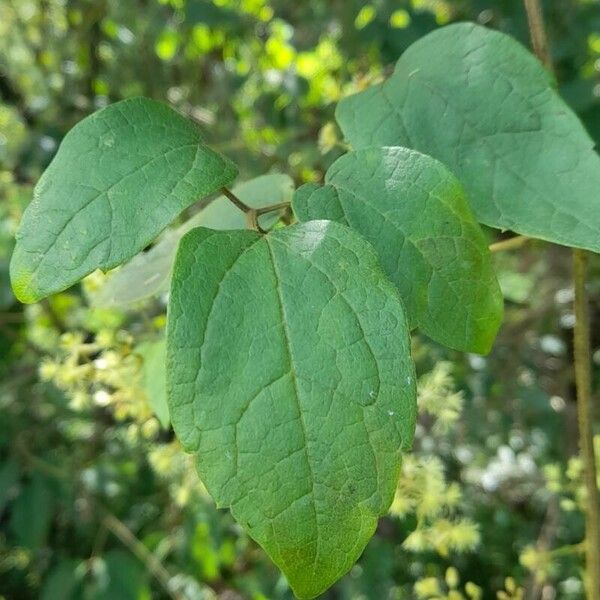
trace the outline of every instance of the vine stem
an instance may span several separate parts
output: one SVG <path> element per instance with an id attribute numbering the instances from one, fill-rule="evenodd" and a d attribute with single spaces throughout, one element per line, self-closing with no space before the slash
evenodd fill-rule
<path id="1" fill-rule="evenodd" d="M 518 235 L 510 238 L 493 243 L 489 245 L 489 251 L 493 253 L 519 248 L 528 242 L 532 238 L 522 235 Z"/>
<path id="2" fill-rule="evenodd" d="M 574 306 L 575 310 L 574 341 L 575 376 L 577 395 L 577 409 L 580 450 L 584 468 L 586 523 L 586 554 L 587 596 L 588 600 L 600 600 L 600 495 L 596 480 L 596 469 L 593 439 L 593 418 L 591 384 L 591 348 L 589 331 L 590 326 L 588 300 L 585 285 L 588 255 L 584 250 L 573 249 Z"/>
<path id="3" fill-rule="evenodd" d="M 524 0 L 525 9 L 527 14 L 530 36 L 534 52 L 538 58 L 544 65 L 548 69 L 554 73 L 553 65 L 546 33 L 542 8 L 539 0 Z"/>
<path id="4" fill-rule="evenodd" d="M 230 190 L 226 187 L 222 187 L 221 191 L 225 197 L 229 200 L 239 209 L 246 214 L 250 213 L 254 210 L 243 202 Z"/>
<path id="5" fill-rule="evenodd" d="M 282 209 L 286 209 L 290 207 L 290 203 L 286 202 L 270 205 L 258 208 L 253 208 L 247 205 L 236 196 L 232 191 L 225 187 L 221 187 L 221 191 L 225 197 L 229 200 L 240 210 L 245 213 L 247 226 L 252 229 L 261 233 L 268 233 L 260 225 L 258 221 L 258 217 L 264 214 Z"/>
<path id="6" fill-rule="evenodd" d="M 126 525 L 112 514 L 107 512 L 102 520 L 102 524 L 107 530 L 111 532 L 140 560 L 161 585 L 169 597 L 173 600 L 183 600 L 183 596 L 180 593 L 173 590 L 170 585 L 171 575 L 154 554 L 148 550 L 146 546 L 136 537 Z"/>
<path id="7" fill-rule="evenodd" d="M 578 248 L 572 249 L 575 323 L 574 328 L 574 362 L 580 451 L 584 469 L 585 507 L 586 600 L 600 600 L 600 496 L 596 479 L 596 464 L 593 443 L 593 418 L 591 372 L 591 353 L 589 307 L 586 288 L 587 252 Z M 553 67 L 540 0 L 524 0 L 532 46 L 539 60 L 553 73 Z"/>

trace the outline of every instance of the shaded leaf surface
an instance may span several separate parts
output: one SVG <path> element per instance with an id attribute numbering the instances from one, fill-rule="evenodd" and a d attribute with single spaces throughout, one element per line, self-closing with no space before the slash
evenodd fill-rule
<path id="1" fill-rule="evenodd" d="M 137 255 L 120 269 L 112 274 L 99 291 L 92 296 L 93 306 L 104 307 L 126 306 L 168 290 L 174 261 L 178 243 L 185 233 L 195 227 L 202 226 L 214 229 L 243 229 L 245 225 L 245 215 L 223 196 L 219 196 L 198 213 L 174 230 L 168 231 L 158 243 L 148 251 Z M 282 174 L 267 174 L 239 184 L 233 187 L 232 191 L 246 204 L 254 208 L 291 201 L 293 190 L 293 181 L 289 176 Z"/>
<path id="2" fill-rule="evenodd" d="M 39 549 L 46 544 L 55 506 L 55 491 L 48 480 L 42 475 L 34 474 L 29 482 L 25 486 L 13 506 L 10 523 L 11 529 L 19 544 L 33 550 Z"/>
<path id="3" fill-rule="evenodd" d="M 62 559 L 56 566 L 49 570 L 42 588 L 40 600 L 75 600 L 81 597 L 80 591 L 81 585 L 80 576 L 78 577 L 77 569 L 80 563 L 78 561 L 70 559 Z"/>
<path id="4" fill-rule="evenodd" d="M 97 268 L 107 270 L 126 261 L 146 246 L 185 208 L 201 197 L 208 195 L 234 179 L 238 171 L 231 162 L 205 145 L 196 126 L 167 106 L 149 99 L 134 98 L 111 105 L 84 119 L 66 135 L 54 159 L 37 184 L 32 202 L 24 213 L 11 263 L 11 277 L 15 293 L 22 302 L 32 302 L 68 287 Z"/>
<path id="5" fill-rule="evenodd" d="M 172 283 L 168 329 L 168 398 L 173 427 L 186 450 L 197 453 L 199 474 L 218 505 L 230 507 L 235 517 L 284 572 L 298 597 L 315 597 L 350 569 L 376 528 L 377 518 L 388 510 L 397 481 L 401 451 L 410 447 L 415 423 L 415 383 L 404 310 L 396 291 L 381 269 L 374 251 L 360 236 L 339 223 L 316 221 L 276 230 L 263 237 L 252 231 L 217 232 L 200 227 L 188 233 L 180 244 Z"/>
<path id="6" fill-rule="evenodd" d="M 327 219 L 339 221 L 361 233 L 376 249 L 385 271 L 398 288 L 405 303 L 410 321 L 433 339 L 453 348 L 465 351 L 489 352 L 502 318 L 502 298 L 485 238 L 469 207 L 460 183 L 443 165 L 433 158 L 405 148 L 367 148 L 344 155 L 331 166 L 326 175 L 324 188 L 309 183 L 297 190 L 292 204 L 299 220 Z"/>
<path id="7" fill-rule="evenodd" d="M 164 338 L 156 341 L 145 342 L 137 346 L 136 351 L 142 358 L 143 362 L 142 371 L 142 384 L 155 415 L 158 419 L 163 427 L 169 427 L 170 420 L 167 402 L 166 385 L 166 342 Z"/>
<path id="8" fill-rule="evenodd" d="M 344 100 L 337 106 L 336 117 L 346 137 L 355 148 L 377 145 L 402 145 L 427 153 L 445 163 L 462 181 L 478 220 L 487 225 L 567 245 L 600 251 L 600 158 L 593 150 L 593 142 L 576 116 L 554 90 L 551 77 L 534 57 L 512 38 L 476 25 L 463 23 L 445 27 L 424 37 L 410 47 L 399 60 L 392 76 L 385 82 Z"/>

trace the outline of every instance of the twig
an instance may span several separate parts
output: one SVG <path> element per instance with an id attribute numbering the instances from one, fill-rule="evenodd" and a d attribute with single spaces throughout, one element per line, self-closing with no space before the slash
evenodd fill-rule
<path id="1" fill-rule="evenodd" d="M 290 206 L 290 202 L 284 202 L 262 207 L 256 209 L 257 214 L 260 215 L 266 214 L 270 212 L 273 212 L 284 209 L 288 209 Z"/>
<path id="2" fill-rule="evenodd" d="M 243 202 L 230 190 L 226 187 L 222 187 L 221 191 L 225 197 L 229 200 L 239 209 L 246 214 L 251 212 L 256 209 L 254 209 L 247 205 Z"/>
<path id="3" fill-rule="evenodd" d="M 572 252 L 573 262 L 574 304 L 575 319 L 574 332 L 574 362 L 580 451 L 584 469 L 584 480 L 586 493 L 585 504 L 586 517 L 585 521 L 586 577 L 586 596 L 588 600 L 600 600 L 600 496 L 596 481 L 596 469 L 593 442 L 593 416 L 591 392 L 591 355 L 589 309 L 585 284 L 587 265 L 587 256 L 586 251 L 574 248 Z M 553 67 L 546 34 L 540 0 L 524 0 L 533 48 L 540 61 L 552 72 Z"/>
<path id="4" fill-rule="evenodd" d="M 101 523 L 118 538 L 140 561 L 144 563 L 149 572 L 156 578 L 170 598 L 174 600 L 184 600 L 184 596 L 172 589 L 170 585 L 171 576 L 167 570 L 157 557 L 151 552 L 145 546 L 131 531 L 123 522 L 110 513 L 106 513 Z"/>
<path id="5" fill-rule="evenodd" d="M 587 254 L 584 250 L 573 249 L 574 306 L 575 317 L 574 334 L 574 355 L 580 452 L 584 468 L 586 527 L 586 555 L 587 599 L 592 600 L 600 600 L 600 496 L 596 481 L 596 470 L 593 440 L 593 416 L 591 392 L 591 353 L 589 328 L 590 324 L 587 293 L 585 287 L 585 282 L 587 267 Z"/>
<path id="6" fill-rule="evenodd" d="M 494 253 L 519 248 L 528 242 L 532 238 L 522 235 L 518 235 L 508 239 L 502 240 L 498 242 L 492 243 L 489 247 L 490 252 Z"/>
<path id="7" fill-rule="evenodd" d="M 539 0 L 524 0 L 527 16 L 531 41 L 535 53 L 538 58 L 550 72 L 554 71 L 545 28 L 544 23 L 544 19 L 541 5 Z"/>
<path id="8" fill-rule="evenodd" d="M 245 213 L 247 227 L 260 233 L 266 233 L 260 226 L 258 222 L 258 214 L 257 209 L 250 207 L 240 200 L 232 191 L 225 187 L 221 187 L 221 191 L 225 197 L 229 200 L 240 210 Z"/>
<path id="9" fill-rule="evenodd" d="M 279 210 L 290 208 L 290 203 L 288 202 L 279 203 L 258 208 L 253 208 L 247 205 L 229 189 L 222 186 L 221 191 L 225 197 L 231 201 L 235 206 L 245 214 L 247 226 L 251 229 L 264 234 L 268 232 L 259 225 L 258 216 Z"/>

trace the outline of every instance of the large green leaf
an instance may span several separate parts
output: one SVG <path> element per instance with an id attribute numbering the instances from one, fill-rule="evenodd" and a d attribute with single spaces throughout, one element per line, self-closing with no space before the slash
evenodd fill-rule
<path id="1" fill-rule="evenodd" d="M 195 125 L 165 105 L 149 99 L 134 98 L 111 105 L 84 119 L 66 135 L 54 159 L 39 181 L 34 191 L 34 198 L 24 214 L 11 264 L 11 277 L 15 293 L 22 302 L 32 302 L 68 287 L 97 268 L 110 269 L 132 257 L 149 243 L 187 206 L 227 184 L 235 178 L 238 170 L 230 161 L 207 147 Z"/>
<path id="2" fill-rule="evenodd" d="M 551 77 L 537 60 L 511 37 L 471 24 L 455 24 L 429 34 L 411 46 L 401 57 L 392 76 L 385 82 L 344 100 L 337 106 L 336 117 L 347 139 L 356 148 L 375 145 L 403 145 L 422 151 L 444 162 L 462 181 L 478 220 L 488 225 L 572 246 L 600 251 L 600 158 L 593 150 L 593 142 L 575 115 L 554 90 Z"/>
<path id="3" fill-rule="evenodd" d="M 376 249 L 385 271 L 399 289 L 411 322 L 432 338 L 446 345 L 464 351 L 489 352 L 502 318 L 502 298 L 485 238 L 470 210 L 460 183 L 443 165 L 433 158 L 405 148 L 384 148 L 370 148 L 348 153 L 336 161 L 327 172 L 324 187 L 308 184 L 298 189 L 293 202 L 294 210 L 300 220 L 327 219 L 339 221 L 360 232 Z"/>
<path id="4" fill-rule="evenodd" d="M 377 518 L 388 510 L 397 481 L 401 451 L 410 447 L 415 423 L 415 382 L 403 306 L 395 288 L 382 271 L 373 248 L 356 233 L 339 223 L 315 221 L 273 231 L 264 237 L 252 231 L 217 232 L 200 227 L 184 236 L 178 251 L 171 290 L 167 344 L 168 399 L 173 427 L 187 451 L 196 452 L 200 476 L 219 506 L 227 506 L 252 537 L 258 541 L 287 576 L 295 593 L 301 598 L 313 598 L 348 571 L 375 530 Z"/>
<path id="5" fill-rule="evenodd" d="M 104 285 L 91 296 L 93 306 L 102 307 L 126 306 L 168 290 L 170 281 L 172 268 L 178 243 L 185 233 L 195 227 L 202 226 L 214 229 L 240 229 L 245 227 L 245 215 L 224 196 L 219 196 L 199 212 L 176 229 L 168 231 L 160 241 L 148 251 L 137 255 L 129 262 L 109 276 Z M 264 175 L 236 185 L 232 190 L 246 205 L 255 208 L 291 201 L 293 192 L 293 181 L 288 175 L 275 173 Z"/>

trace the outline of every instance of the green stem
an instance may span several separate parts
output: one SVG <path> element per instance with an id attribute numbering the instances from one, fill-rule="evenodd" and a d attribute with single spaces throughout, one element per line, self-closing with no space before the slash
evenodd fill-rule
<path id="1" fill-rule="evenodd" d="M 573 263 L 574 303 L 575 320 L 574 331 L 574 360 L 580 452 L 584 470 L 584 483 L 586 492 L 585 509 L 586 591 L 586 600 L 600 600 L 600 497 L 596 480 L 596 464 L 593 443 L 593 418 L 591 386 L 591 358 L 590 329 L 587 294 L 585 285 L 587 262 L 587 255 L 584 250 L 572 249 Z M 532 45 L 539 60 L 553 73 L 553 67 L 544 22 L 540 0 L 524 0 L 528 21 Z"/>
<path id="2" fill-rule="evenodd" d="M 496 242 L 490 245 L 489 249 L 492 253 L 519 248 L 528 242 L 531 238 L 522 235 L 518 235 L 507 239 Z"/>

